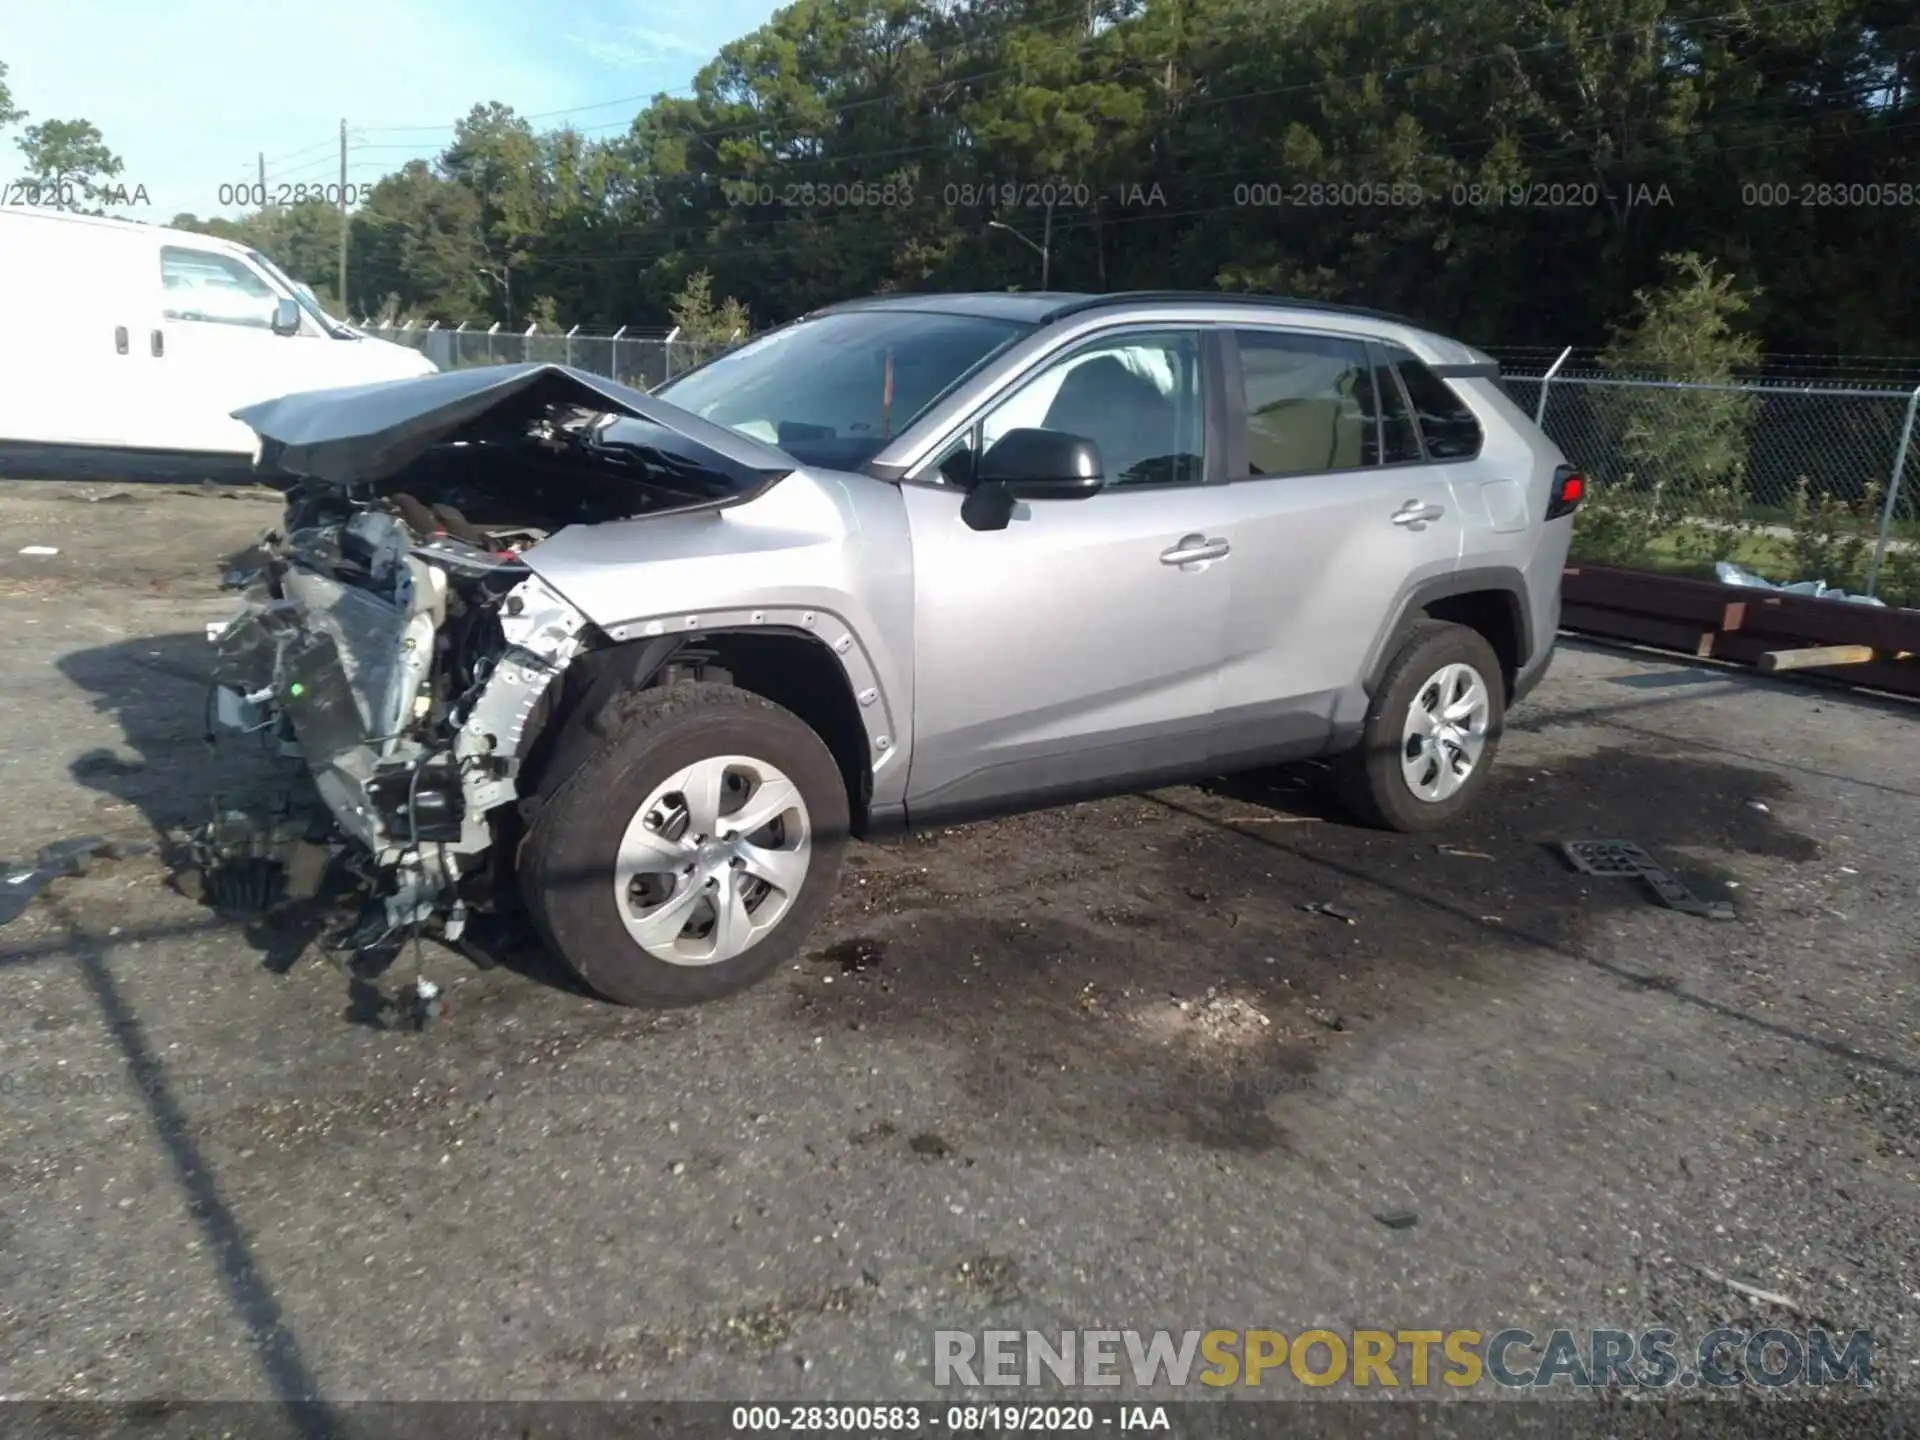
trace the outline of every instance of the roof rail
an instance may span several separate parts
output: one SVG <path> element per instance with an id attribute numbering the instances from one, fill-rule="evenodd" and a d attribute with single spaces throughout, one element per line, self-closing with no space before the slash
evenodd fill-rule
<path id="1" fill-rule="evenodd" d="M 1249 293 L 1194 290 L 1143 290 L 1106 293 L 1067 303 L 1048 313 L 1047 322 L 1103 307 L 1148 302 L 1182 302 L 1290 308 L 1380 320 L 1424 330 L 1428 327 L 1406 316 L 1380 310 L 1325 301 Z"/>

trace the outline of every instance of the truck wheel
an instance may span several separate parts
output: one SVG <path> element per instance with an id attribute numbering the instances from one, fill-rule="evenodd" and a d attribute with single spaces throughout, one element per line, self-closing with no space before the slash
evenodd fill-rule
<path id="1" fill-rule="evenodd" d="M 1344 758 L 1340 768 L 1341 791 L 1348 808 L 1364 823 L 1401 832 L 1424 832 L 1446 825 L 1471 806 L 1486 783 L 1496 750 L 1504 714 L 1504 684 L 1498 658 L 1486 639 L 1468 626 L 1423 620 L 1413 626 L 1389 664 L 1370 706 L 1360 747 Z"/>
<path id="2" fill-rule="evenodd" d="M 753 693 L 724 684 L 696 682 L 634 692 L 612 733 L 540 808 L 519 854 L 520 883 L 533 918 L 550 947 L 606 998 L 629 1005 L 677 1005 L 717 999 L 759 981 L 800 949 L 833 896 L 849 821 L 846 782 L 821 737 L 792 713 Z"/>

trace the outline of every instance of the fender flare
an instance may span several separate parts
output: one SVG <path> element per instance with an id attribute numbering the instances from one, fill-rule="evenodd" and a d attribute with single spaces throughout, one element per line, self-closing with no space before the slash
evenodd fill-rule
<path id="1" fill-rule="evenodd" d="M 853 630 L 830 611 L 781 608 L 749 612 L 718 612 L 701 618 L 699 627 L 669 630 L 660 622 L 630 622 L 600 631 L 608 643 L 581 656 L 569 674 L 578 688 L 555 698 L 564 713 L 543 713 L 539 734 L 531 739 L 526 760 L 538 776 L 532 793 L 522 796 L 523 803 L 541 804 L 606 736 L 606 716 L 614 710 L 621 696 L 643 688 L 687 651 L 701 651 L 703 642 L 735 636 L 782 636 L 816 645 L 838 674 L 855 709 L 865 742 L 865 767 L 869 786 L 891 760 L 897 772 L 907 747 L 890 734 L 896 714 L 868 653 Z"/>
<path id="2" fill-rule="evenodd" d="M 1390 611 L 1390 619 L 1373 642 L 1367 656 L 1363 688 L 1369 699 L 1376 693 L 1382 677 L 1406 633 L 1428 605 L 1453 597 L 1478 593 L 1496 593 L 1509 602 L 1517 640 L 1516 673 L 1523 672 L 1536 655 L 1537 645 L 1525 576 L 1518 568 L 1507 566 L 1466 568 L 1405 586 Z"/>

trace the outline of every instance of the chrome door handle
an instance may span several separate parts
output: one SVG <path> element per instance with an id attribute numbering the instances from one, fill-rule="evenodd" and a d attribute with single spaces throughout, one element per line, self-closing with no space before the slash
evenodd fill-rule
<path id="1" fill-rule="evenodd" d="M 1177 566 L 1202 561 L 1217 559 L 1226 556 L 1230 550 L 1230 543 L 1224 538 L 1209 538 L 1197 533 L 1184 536 L 1173 546 L 1161 552 L 1159 557 L 1162 564 Z"/>
<path id="2" fill-rule="evenodd" d="M 1424 529 L 1427 522 L 1440 519 L 1444 514 L 1444 507 L 1435 504 L 1409 501 L 1391 516 L 1392 523 L 1416 530 Z"/>

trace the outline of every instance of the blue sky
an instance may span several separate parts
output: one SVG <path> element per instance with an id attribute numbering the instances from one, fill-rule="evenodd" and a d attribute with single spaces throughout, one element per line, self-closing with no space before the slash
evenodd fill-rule
<path id="1" fill-rule="evenodd" d="M 254 178 L 257 154 L 265 152 L 268 184 L 337 182 L 339 121 L 349 124 L 349 182 L 371 182 L 415 156 L 431 156 L 451 138 L 453 122 L 475 103 L 498 99 L 529 115 L 553 113 L 540 126 L 571 123 L 591 134 L 617 133 L 655 92 L 684 93 L 695 73 L 725 43 L 766 22 L 775 0 L 573 0 L 547 7 L 505 0 L 272 0 L 12 0 L 0 44 L 15 102 L 34 120 L 83 118 L 93 121 L 125 163 L 121 184 L 145 186 L 153 203 L 128 215 L 160 223 L 183 209 L 205 217 L 251 207 L 219 204 L 220 186 Z M 0 133 L 0 180 L 20 175 L 17 127 Z"/>

